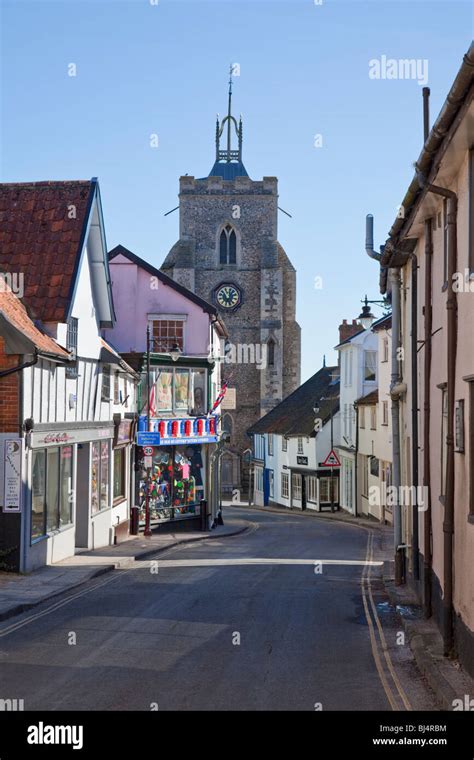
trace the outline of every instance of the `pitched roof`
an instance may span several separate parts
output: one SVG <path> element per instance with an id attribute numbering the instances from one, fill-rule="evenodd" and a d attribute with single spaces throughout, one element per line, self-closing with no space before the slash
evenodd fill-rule
<path id="1" fill-rule="evenodd" d="M 379 396 L 378 389 L 375 389 L 364 396 L 356 400 L 355 404 L 360 405 L 374 405 L 378 403 Z"/>
<path id="2" fill-rule="evenodd" d="M 389 313 L 373 323 L 371 327 L 372 331 L 376 331 L 384 329 L 389 329 L 391 326 L 392 315 L 393 314 Z"/>
<path id="3" fill-rule="evenodd" d="M 250 428 L 247 432 L 248 435 L 257 434 L 272 433 L 289 436 L 303 435 L 308 436 L 314 436 L 315 418 L 319 417 L 325 423 L 331 412 L 337 412 L 339 404 L 334 402 L 339 398 L 339 377 L 333 377 L 333 373 L 338 373 L 338 366 L 331 366 L 322 368 L 314 375 Z M 319 412 L 315 414 L 314 409 L 315 405 L 319 405 Z M 321 401 L 322 396 L 325 400 Z"/>
<path id="4" fill-rule="evenodd" d="M 54 356 L 67 361 L 70 356 L 68 352 L 42 331 L 34 323 L 28 316 L 26 308 L 20 300 L 3 281 L 0 288 L 0 336 L 4 339 L 7 352 L 11 354 L 31 353 L 35 351 L 39 353 Z"/>
<path id="5" fill-rule="evenodd" d="M 202 308 L 203 311 L 218 317 L 218 313 L 217 308 L 184 286 L 174 280 L 161 270 L 157 269 L 122 245 L 120 243 L 108 253 L 109 261 L 112 261 L 116 256 L 121 255 L 128 259 L 139 267 L 156 277 L 162 282 L 176 291 Z"/>
<path id="6" fill-rule="evenodd" d="M 97 180 L 81 181 L 61 181 L 0 184 L 0 272 L 22 273 L 24 278 L 24 300 L 33 319 L 40 319 L 44 322 L 63 322 L 67 320 L 86 230 L 87 222 Z M 71 208 L 75 209 L 71 219 Z"/>

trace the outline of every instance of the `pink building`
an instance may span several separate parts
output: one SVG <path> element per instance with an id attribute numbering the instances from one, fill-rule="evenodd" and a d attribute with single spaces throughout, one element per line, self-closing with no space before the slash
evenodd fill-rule
<path id="1" fill-rule="evenodd" d="M 118 245 L 109 255 L 113 296 L 117 320 L 114 328 L 105 331 L 107 339 L 141 375 L 138 404 L 138 436 L 137 457 L 142 476 L 137 483 L 136 504 L 139 508 L 140 522 L 146 522 L 147 490 L 152 525 L 161 525 L 170 521 L 191 520 L 200 525 L 200 501 L 205 498 L 208 502 L 216 495 L 217 466 L 212 468 L 219 436 L 219 408 L 212 409 L 221 388 L 221 365 L 218 357 L 223 355 L 221 343 L 228 335 L 215 307 L 123 247 Z M 147 382 L 147 332 L 150 340 L 150 375 Z M 152 451 L 151 459 L 145 460 L 145 445 Z M 144 478 L 145 467 L 151 467 L 150 473 Z M 147 407 L 148 387 L 150 391 L 149 411 Z M 215 504 L 211 504 L 211 512 L 215 510 Z"/>

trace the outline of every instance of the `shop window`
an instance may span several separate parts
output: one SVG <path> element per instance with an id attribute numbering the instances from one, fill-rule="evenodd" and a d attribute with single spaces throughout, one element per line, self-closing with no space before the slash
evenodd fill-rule
<path id="1" fill-rule="evenodd" d="M 32 505 L 31 528 L 31 538 L 35 539 L 45 535 L 45 505 L 46 483 L 46 450 L 34 450 L 32 458 Z"/>
<path id="2" fill-rule="evenodd" d="M 256 471 L 256 490 L 259 492 L 263 492 L 263 471 L 261 468 L 257 468 Z"/>
<path id="3" fill-rule="evenodd" d="M 207 375 L 206 370 L 185 368 L 167 369 L 159 369 L 151 394 L 156 410 L 160 412 L 174 412 L 178 414 L 199 416 L 207 413 L 207 395 L 206 391 Z M 141 412 L 146 414 L 146 403 Z M 144 395 L 146 399 L 146 384 L 144 381 L 145 391 Z"/>
<path id="4" fill-rule="evenodd" d="M 301 500 L 302 488 L 302 479 L 301 475 L 297 473 L 292 473 L 292 498 L 296 500 Z"/>
<path id="5" fill-rule="evenodd" d="M 125 483 L 126 485 L 125 472 L 126 450 L 124 447 L 114 449 L 113 476 L 113 495 L 114 503 L 125 499 Z"/>
<path id="6" fill-rule="evenodd" d="M 148 487 L 150 516 L 153 522 L 158 522 L 195 516 L 199 511 L 199 504 L 204 495 L 204 463 L 200 445 L 193 446 L 155 447 L 153 456 L 149 482 L 145 479 L 140 482 L 140 521 L 145 522 L 146 491 Z"/>
<path id="7" fill-rule="evenodd" d="M 287 499 L 289 498 L 289 477 L 287 473 L 281 473 L 281 497 Z"/>
<path id="8" fill-rule="evenodd" d="M 339 481 L 337 477 L 326 476 L 319 478 L 319 496 L 321 504 L 327 504 L 331 503 L 336 504 L 338 503 L 338 483 Z M 331 500 L 331 488 L 332 490 L 332 503 Z"/>
<path id="9" fill-rule="evenodd" d="M 109 507 L 109 445 L 107 440 L 100 442 L 93 442 L 91 445 L 92 452 L 91 473 L 91 512 L 94 514 Z"/>
<path id="10" fill-rule="evenodd" d="M 307 500 L 310 502 L 317 503 L 317 476 L 308 476 L 306 480 L 307 492 Z"/>
<path id="11" fill-rule="evenodd" d="M 65 446 L 37 450 L 33 451 L 32 472 L 32 505 L 31 536 L 32 540 L 39 538 L 70 524 L 72 520 L 73 489 L 72 484 L 72 446 Z"/>
<path id="12" fill-rule="evenodd" d="M 110 381 L 110 365 L 102 365 L 102 378 L 101 401 L 110 401 L 111 392 Z"/>
<path id="13" fill-rule="evenodd" d="M 185 319 L 183 317 L 171 319 L 150 318 L 151 332 L 151 346 L 152 352 L 158 353 L 163 352 L 167 353 L 177 346 L 183 354 L 184 350 L 184 331 Z"/>

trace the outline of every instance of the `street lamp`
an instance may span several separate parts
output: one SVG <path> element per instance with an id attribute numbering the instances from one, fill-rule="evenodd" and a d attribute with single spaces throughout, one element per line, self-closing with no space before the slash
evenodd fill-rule
<path id="1" fill-rule="evenodd" d="M 366 294 L 364 302 L 363 300 L 364 305 L 361 313 L 358 318 L 363 328 L 366 330 L 370 329 L 375 318 L 373 314 L 371 313 L 370 309 L 369 302 Z"/>

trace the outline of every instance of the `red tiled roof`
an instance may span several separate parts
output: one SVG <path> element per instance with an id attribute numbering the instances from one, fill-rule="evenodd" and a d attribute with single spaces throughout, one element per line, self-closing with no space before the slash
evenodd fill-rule
<path id="1" fill-rule="evenodd" d="M 94 181 L 61 181 L 0 184 L 0 272 L 23 273 L 24 281 L 24 300 L 32 317 L 46 322 L 66 321 L 72 294 Z M 76 208 L 74 218 L 70 218 L 72 206 Z"/>
<path id="2" fill-rule="evenodd" d="M 0 315 L 4 317 L 13 327 L 29 339 L 34 345 L 40 353 L 44 353 L 56 355 L 65 359 L 69 358 L 69 353 L 55 342 L 51 337 L 45 334 L 39 329 L 35 325 L 28 315 L 25 307 L 19 299 L 8 287 L 5 283 L 1 283 L 0 292 Z"/>

